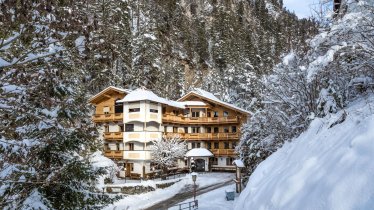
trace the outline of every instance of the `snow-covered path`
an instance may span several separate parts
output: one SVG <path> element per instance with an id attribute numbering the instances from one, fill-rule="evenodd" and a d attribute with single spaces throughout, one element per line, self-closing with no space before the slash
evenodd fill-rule
<path id="1" fill-rule="evenodd" d="M 181 190 L 181 192 L 170 198 L 150 207 L 145 210 L 162 209 L 167 209 L 173 206 L 179 204 L 177 203 L 192 201 L 193 193 L 193 187 L 194 186 L 190 185 L 185 188 Z M 231 184 L 233 182 L 230 178 L 229 180 L 225 180 L 224 182 L 211 185 L 202 188 L 198 188 L 196 192 L 197 197 L 198 196 L 217 189 L 221 189 L 221 188 Z"/>
<path id="2" fill-rule="evenodd" d="M 137 195 L 129 195 L 124 198 L 105 208 L 105 210 L 113 210 L 126 209 L 130 210 L 145 209 L 168 200 L 172 197 L 181 192 L 181 190 L 187 186 L 192 186 L 192 179 L 189 173 L 187 176 L 180 179 L 182 180 L 169 187 L 164 189 L 158 189 L 154 191 Z M 227 182 L 226 184 L 230 184 L 235 177 L 235 173 L 205 173 L 203 174 L 198 174 L 197 180 L 196 182 L 200 189 L 209 187 L 210 186 L 214 186 Z M 176 204 L 193 196 L 191 195 L 185 197 L 181 200 L 179 200 L 174 204 Z M 203 193 L 215 189 L 214 187 L 208 190 L 201 192 Z M 129 183 L 130 185 L 134 183 Z M 225 185 L 220 185 L 220 187 Z M 169 206 L 164 207 L 168 208 Z"/>
<path id="3" fill-rule="evenodd" d="M 198 209 L 201 210 L 213 210 L 211 209 L 218 210 L 226 210 L 233 209 L 233 206 L 235 201 L 227 201 L 225 197 L 225 191 L 235 189 L 235 184 L 230 184 L 216 189 L 197 196 L 196 199 L 198 200 L 199 204 Z M 169 210 L 178 210 L 179 208 L 178 206 L 174 206 L 176 207 L 169 208 Z M 184 203 L 194 200 L 191 198 L 179 203 Z"/>

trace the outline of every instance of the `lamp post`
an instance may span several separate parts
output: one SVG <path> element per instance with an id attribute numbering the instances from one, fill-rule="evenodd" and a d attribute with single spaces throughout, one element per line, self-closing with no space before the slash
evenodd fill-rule
<path id="1" fill-rule="evenodd" d="M 198 207 L 198 203 L 196 199 L 196 185 L 197 173 L 193 172 L 192 174 L 191 172 L 193 182 L 194 184 L 193 189 L 194 187 L 194 193 L 193 191 L 194 200 L 193 198 L 196 207 Z"/>
<path id="2" fill-rule="evenodd" d="M 124 170 L 125 176 L 125 182 L 126 184 L 126 179 L 127 175 L 126 170 L 127 170 L 125 166 Z"/>

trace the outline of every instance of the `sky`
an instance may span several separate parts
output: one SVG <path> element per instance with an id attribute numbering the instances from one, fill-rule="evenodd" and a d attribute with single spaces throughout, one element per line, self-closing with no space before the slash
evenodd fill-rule
<path id="1" fill-rule="evenodd" d="M 283 0 L 284 7 L 286 7 L 289 11 L 293 12 L 292 11 L 300 18 L 305 18 L 310 17 L 313 15 L 312 8 L 315 8 L 316 4 L 320 1 L 318 0 Z"/>

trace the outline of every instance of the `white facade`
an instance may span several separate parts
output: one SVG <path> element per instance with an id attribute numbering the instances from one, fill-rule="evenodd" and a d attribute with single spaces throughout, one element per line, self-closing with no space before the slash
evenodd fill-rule
<path id="1" fill-rule="evenodd" d="M 123 111 L 124 119 L 124 126 L 123 141 L 125 145 L 124 154 L 124 160 L 133 164 L 133 170 L 130 172 L 140 174 L 143 178 L 143 174 L 151 172 L 150 161 L 151 163 L 151 155 L 150 146 L 154 140 L 162 140 L 163 128 L 161 125 L 162 119 L 162 108 L 161 104 L 146 100 L 144 101 L 125 102 Z"/>

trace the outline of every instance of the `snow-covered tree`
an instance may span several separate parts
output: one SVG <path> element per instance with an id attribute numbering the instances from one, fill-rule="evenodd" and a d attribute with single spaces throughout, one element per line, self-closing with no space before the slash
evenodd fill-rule
<path id="1" fill-rule="evenodd" d="M 154 162 L 162 169 L 164 173 L 167 172 L 168 167 L 176 166 L 176 162 L 178 158 L 183 158 L 187 150 L 187 145 L 185 141 L 181 140 L 179 136 L 168 137 L 164 136 L 161 140 L 156 140 L 151 143 L 154 143 L 150 146 L 151 150 L 151 155 Z"/>
<path id="2" fill-rule="evenodd" d="M 31 1 L 1 1 L 0 52 L 0 168 L 0 209 L 98 209 L 113 201 L 110 196 L 100 193 L 96 186 L 99 177 L 105 173 L 105 168 L 92 166 L 91 155 L 99 146 L 96 140 L 96 130 L 88 120 L 89 110 L 83 80 L 85 73 L 75 59 L 75 45 L 71 43 L 76 37 L 71 33 L 75 30 L 74 17 L 70 12 L 76 7 L 68 2 L 42 1 L 35 2 Z"/>

